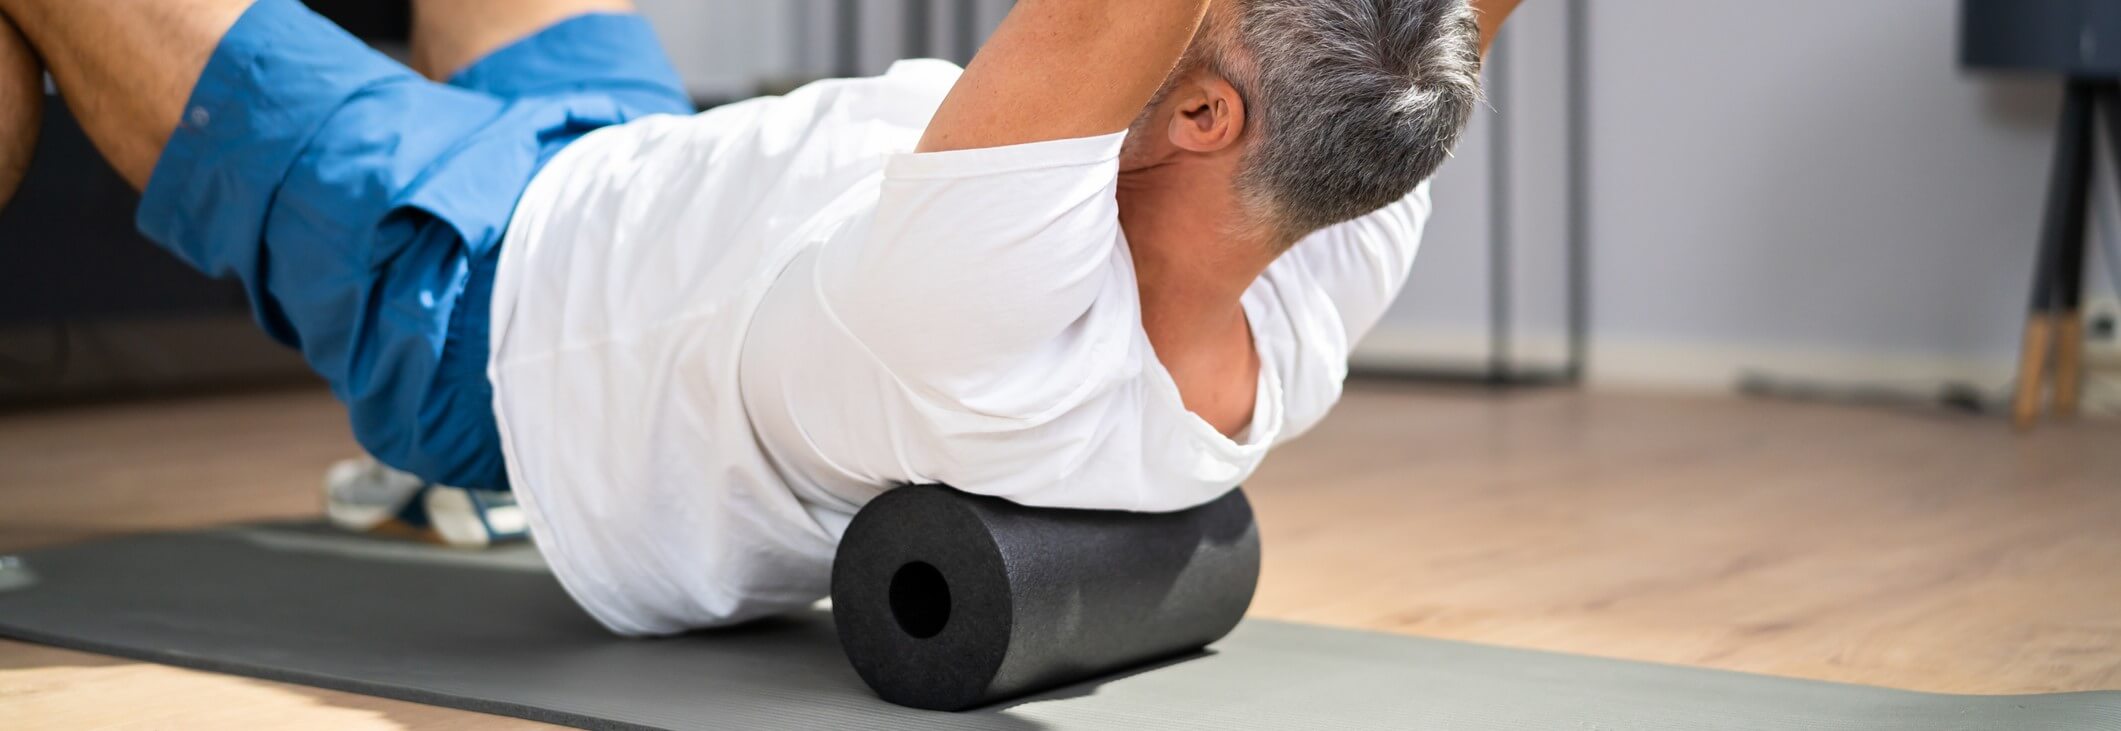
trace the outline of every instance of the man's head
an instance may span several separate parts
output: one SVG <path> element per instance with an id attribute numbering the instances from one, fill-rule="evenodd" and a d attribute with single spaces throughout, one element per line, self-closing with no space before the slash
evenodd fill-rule
<path id="1" fill-rule="evenodd" d="M 1130 132 L 1122 167 L 1130 172 L 1179 162 L 1225 178 L 1249 220 L 1242 222 L 1248 233 L 1285 245 L 1314 230 L 1376 210 L 1406 195 L 1447 158 L 1479 97 L 1479 32 L 1467 0 L 1216 0 L 1186 55 Z"/>

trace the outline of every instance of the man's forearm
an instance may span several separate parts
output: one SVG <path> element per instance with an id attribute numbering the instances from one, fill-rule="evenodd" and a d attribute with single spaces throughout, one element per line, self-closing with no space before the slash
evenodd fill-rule
<path id="1" fill-rule="evenodd" d="M 1477 16 L 1480 33 L 1481 51 L 1484 56 L 1492 44 L 1504 21 L 1520 5 L 1521 0 L 1469 0 Z"/>
<path id="2" fill-rule="evenodd" d="M 971 63 L 930 122 L 918 149 L 923 152 L 990 147 L 1121 131 L 1138 115 L 1181 56 L 1199 25 L 1209 0 L 1021 0 Z"/>

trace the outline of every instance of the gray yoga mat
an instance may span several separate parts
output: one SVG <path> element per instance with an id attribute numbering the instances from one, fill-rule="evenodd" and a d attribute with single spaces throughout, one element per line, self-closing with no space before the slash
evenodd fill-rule
<path id="1" fill-rule="evenodd" d="M 576 609 L 528 548 L 472 553 L 334 534 L 315 527 L 282 525 L 132 537 L 31 552 L 0 564 L 0 635 L 88 651 L 579 726 L 619 728 L 1141 728 L 1870 729 L 2121 729 L 2121 692 L 1992 697 L 1939 695 L 1512 649 L 1264 621 L 1248 621 L 1206 653 L 960 715 L 911 710 L 877 701 L 843 658 L 823 610 L 738 628 L 656 640 L 626 640 L 607 635 Z"/>

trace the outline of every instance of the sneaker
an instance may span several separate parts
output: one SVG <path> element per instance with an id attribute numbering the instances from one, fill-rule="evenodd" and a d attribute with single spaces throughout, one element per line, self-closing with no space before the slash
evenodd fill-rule
<path id="1" fill-rule="evenodd" d="M 412 474 L 389 467 L 367 456 L 335 463 L 325 477 L 326 517 L 334 525 L 349 531 L 409 538 L 468 548 L 486 547 L 527 538 L 527 520 L 511 492 L 468 489 L 430 483 Z"/>
<path id="2" fill-rule="evenodd" d="M 356 532 L 375 532 L 387 530 L 418 529 L 424 527 L 406 519 L 408 510 L 428 484 L 416 476 L 388 467 L 369 457 L 339 461 L 329 468 L 325 477 L 325 513 L 329 523 L 346 530 Z"/>
<path id="3" fill-rule="evenodd" d="M 481 547 L 527 539 L 527 518 L 512 492 L 461 488 L 434 484 L 424 493 L 423 502 L 428 522 L 447 545 L 463 547 Z"/>

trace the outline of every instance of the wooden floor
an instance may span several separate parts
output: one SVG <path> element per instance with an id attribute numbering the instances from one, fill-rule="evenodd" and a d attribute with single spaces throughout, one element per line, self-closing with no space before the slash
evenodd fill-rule
<path id="1" fill-rule="evenodd" d="M 1715 398 L 1542 392 L 1506 396 L 1373 385 L 1356 388 L 1327 424 L 1272 458 L 1250 486 L 1265 534 L 1266 569 L 1252 615 L 1391 632 L 1931 691 L 1993 694 L 2121 688 L 2121 425 L 2055 425 L 2021 438 L 1996 421 L 1924 413 Z M 0 552 L 140 530 L 316 514 L 322 466 L 354 452 L 338 409 L 324 393 L 295 392 L 0 415 Z M 0 700 L 12 728 L 152 727 L 515 728 L 532 723 L 0 641 Z"/>

